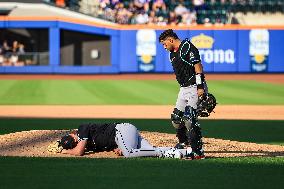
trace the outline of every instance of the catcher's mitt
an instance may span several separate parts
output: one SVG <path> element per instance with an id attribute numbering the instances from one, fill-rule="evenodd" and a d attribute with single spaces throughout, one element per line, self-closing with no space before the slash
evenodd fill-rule
<path id="1" fill-rule="evenodd" d="M 58 153 L 62 153 L 60 152 L 64 149 L 63 148 L 60 144 L 60 141 L 56 141 L 52 143 L 48 146 L 47 150 L 49 150 L 47 151 L 55 154 Z"/>
<path id="2" fill-rule="evenodd" d="M 200 117 L 206 117 L 210 116 L 210 113 L 215 111 L 213 111 L 216 106 L 217 102 L 216 103 L 216 99 L 213 94 L 208 93 L 203 96 L 199 98 L 197 105 L 197 115 Z"/>

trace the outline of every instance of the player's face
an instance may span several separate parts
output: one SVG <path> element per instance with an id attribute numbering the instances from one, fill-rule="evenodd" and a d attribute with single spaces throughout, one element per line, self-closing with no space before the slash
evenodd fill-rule
<path id="1" fill-rule="evenodd" d="M 166 50 L 171 52 L 172 51 L 174 50 L 173 39 L 171 38 L 166 38 L 165 40 L 161 41 L 161 42 L 163 46 Z"/>

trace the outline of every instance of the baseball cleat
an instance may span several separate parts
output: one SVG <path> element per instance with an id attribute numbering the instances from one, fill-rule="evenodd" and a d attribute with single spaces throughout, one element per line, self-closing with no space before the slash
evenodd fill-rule
<path id="1" fill-rule="evenodd" d="M 196 160 L 205 159 L 204 150 L 202 149 L 198 152 L 192 152 L 186 155 L 183 159 L 190 160 Z"/>
<path id="2" fill-rule="evenodd" d="M 165 151 L 163 155 L 164 158 L 172 158 L 181 159 L 183 158 L 183 154 L 178 150 L 175 148 L 171 148 L 173 149 L 167 150 Z"/>

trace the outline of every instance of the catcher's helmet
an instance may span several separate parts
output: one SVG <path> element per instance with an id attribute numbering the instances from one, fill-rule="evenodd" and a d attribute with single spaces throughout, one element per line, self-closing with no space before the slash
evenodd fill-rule
<path id="1" fill-rule="evenodd" d="M 65 149 L 71 149 L 75 147 L 76 145 L 75 139 L 71 136 L 69 135 L 65 135 L 67 136 L 63 136 L 60 141 L 60 145 Z"/>

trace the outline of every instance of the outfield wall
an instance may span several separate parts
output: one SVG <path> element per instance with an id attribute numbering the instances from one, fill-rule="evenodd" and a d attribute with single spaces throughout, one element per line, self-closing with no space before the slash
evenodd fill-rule
<path id="1" fill-rule="evenodd" d="M 36 20 L 32 19 L 13 19 L 3 16 L 0 20 L 0 31 L 4 29 L 29 28 L 38 29 L 48 29 L 48 42 L 49 64 L 44 66 L 0 67 L 0 73 L 75 73 L 79 74 L 116 73 L 155 72 L 160 73 L 165 73 L 172 72 L 172 67 L 170 63 L 168 54 L 158 42 L 158 38 L 160 34 L 167 27 L 119 26 L 109 26 L 92 23 L 86 23 L 78 21 L 72 21 L 56 18 L 40 19 Z M 246 27 L 236 26 L 214 27 L 179 27 L 175 28 L 178 34 L 182 38 L 190 38 L 195 45 L 199 48 L 204 68 L 207 73 L 233 73 L 268 72 L 272 73 L 277 72 L 284 72 L 284 63 L 281 57 L 284 51 L 284 27 L 273 27 L 269 28 L 263 27 Z M 62 39 L 62 31 L 69 31 L 104 36 L 110 39 L 109 51 L 110 57 L 110 65 L 95 65 L 90 64 L 81 66 L 75 65 L 71 66 L 62 63 L 62 56 L 70 56 L 70 53 L 65 55 L 60 42 Z M 94 50 L 97 50 L 95 44 L 94 42 Z M 107 52 L 101 51 L 102 55 Z M 76 40 L 80 41 L 80 37 Z"/>

